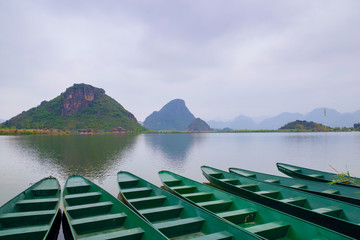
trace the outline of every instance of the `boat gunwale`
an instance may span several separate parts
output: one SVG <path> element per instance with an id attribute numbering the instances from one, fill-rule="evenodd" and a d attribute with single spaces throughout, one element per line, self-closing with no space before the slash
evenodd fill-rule
<path id="1" fill-rule="evenodd" d="M 327 184 L 329 185 L 329 189 L 332 189 L 337 190 L 341 192 L 351 190 L 357 191 L 356 190 L 355 188 L 350 188 L 346 187 L 348 186 L 335 184 L 331 185 L 327 182 L 319 182 L 313 181 L 306 179 L 290 178 L 288 177 L 278 176 L 270 174 L 266 174 L 250 170 L 242 169 L 233 167 L 228 169 L 229 172 L 235 174 L 248 178 L 253 179 L 270 184 L 277 185 L 281 185 L 281 186 L 306 192 L 334 199 L 351 204 L 355 205 L 360 206 L 360 194 L 358 198 L 347 195 L 340 194 L 333 194 L 314 190 L 310 189 L 296 188 L 291 186 L 283 185 L 281 182 L 279 183 L 268 182 L 264 180 L 258 178 L 254 178 L 242 175 L 235 170 L 250 172 L 257 175 L 264 175 L 286 181 L 288 180 L 293 181 L 301 181 L 305 183 L 307 185 L 313 185 L 314 187 L 323 186 L 323 184 Z"/>
<path id="2" fill-rule="evenodd" d="M 337 174 L 329 172 L 312 169 L 298 166 L 284 163 L 276 163 L 276 165 L 279 171 L 291 177 L 303 179 L 318 182 L 328 182 L 326 183 L 332 182 L 337 175 Z M 307 171 L 311 173 L 318 173 L 322 174 L 325 178 L 318 178 L 314 177 L 301 173 L 296 172 L 288 168 L 298 168 L 299 170 L 303 170 Z M 336 183 L 336 184 L 349 187 L 356 188 L 360 188 L 360 186 L 358 186 L 352 183 L 340 182 Z M 359 178 L 351 176 L 352 181 L 353 180 L 358 179 L 359 181 Z"/>

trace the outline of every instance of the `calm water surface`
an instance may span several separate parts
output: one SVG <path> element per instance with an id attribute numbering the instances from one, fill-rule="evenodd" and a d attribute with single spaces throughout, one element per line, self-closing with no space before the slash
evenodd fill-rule
<path id="1" fill-rule="evenodd" d="M 196 133 L 120 135 L 86 135 L 64 136 L 0 136 L 0 206 L 32 184 L 43 178 L 51 175 L 57 178 L 63 186 L 68 176 L 77 174 L 85 177 L 99 185 L 115 196 L 119 193 L 116 180 L 116 173 L 121 170 L 131 172 L 159 186 L 161 185 L 156 172 L 163 170 L 169 170 L 201 182 L 206 181 L 201 172 L 200 166 L 207 165 L 226 170 L 230 167 L 236 167 L 278 175 L 283 175 L 276 168 L 276 162 L 282 162 L 327 171 L 332 171 L 329 164 L 342 171 L 349 170 L 352 175 L 360 177 L 360 132 L 350 133 Z"/>

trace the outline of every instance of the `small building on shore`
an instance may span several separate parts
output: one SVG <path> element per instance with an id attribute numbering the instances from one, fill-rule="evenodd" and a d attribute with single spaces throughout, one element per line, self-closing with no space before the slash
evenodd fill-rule
<path id="1" fill-rule="evenodd" d="M 114 128 L 110 131 L 113 132 L 123 133 L 127 132 L 126 129 L 125 129 L 121 127 L 117 127 L 115 128 Z"/>
<path id="2" fill-rule="evenodd" d="M 92 131 L 88 129 L 86 130 L 78 130 L 78 133 L 81 134 L 90 134 L 91 132 Z"/>

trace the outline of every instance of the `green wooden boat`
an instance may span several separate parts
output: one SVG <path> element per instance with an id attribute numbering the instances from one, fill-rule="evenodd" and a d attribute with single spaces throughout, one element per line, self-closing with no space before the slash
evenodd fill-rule
<path id="1" fill-rule="evenodd" d="M 60 193 L 61 189 L 59 183 L 56 178 L 48 177 L 50 178 L 45 178 L 34 184 L 5 204 L 0 209 L 0 240 L 10 239 L 14 240 L 19 239 L 23 240 L 48 239 L 56 239 L 59 229 L 61 220 L 60 201 Z"/>
<path id="2" fill-rule="evenodd" d="M 207 210 L 220 217 L 232 223 L 238 227 L 254 233 L 267 239 L 296 239 L 300 240 L 317 239 L 351 239 L 351 238 L 336 232 L 282 212 L 248 200 L 209 186 L 167 171 L 161 171 L 159 174 L 165 188 L 171 192 L 186 199 L 192 203 Z"/>
<path id="3" fill-rule="evenodd" d="M 145 221 L 117 199 L 100 187 L 83 177 L 79 176 L 70 176 L 66 182 L 62 196 L 65 219 L 67 224 L 64 228 L 70 231 L 64 231 L 65 239 L 98 240 L 106 239 L 129 240 L 149 240 L 158 239 L 162 240 L 167 239 L 164 235 L 152 227 Z"/>
<path id="4" fill-rule="evenodd" d="M 333 173 L 315 170 L 296 166 L 282 163 L 277 163 L 277 166 L 278 170 L 287 175 L 296 178 L 304 179 L 313 181 L 322 182 L 331 182 L 335 179 L 339 179 L 338 178 L 337 174 Z M 338 184 L 353 187 L 360 188 L 360 186 L 355 184 L 348 181 L 347 181 L 336 183 Z M 353 181 L 357 181 L 358 178 L 354 177 L 349 178 Z"/>
<path id="5" fill-rule="evenodd" d="M 231 224 L 222 220 L 208 212 L 201 209 L 182 199 L 177 197 L 158 187 L 128 172 L 119 172 L 117 176 L 120 192 L 120 196 L 134 209 L 142 216 L 150 222 L 154 227 L 162 232 L 170 239 L 183 240 L 187 239 L 200 240 L 244 240 L 263 239 L 251 233 L 237 228 Z"/>
<path id="6" fill-rule="evenodd" d="M 219 170 L 211 167 L 203 166 L 201 168 L 204 175 L 211 183 L 225 190 L 246 198 L 271 207 L 290 214 L 304 219 L 331 229 L 346 235 L 357 238 L 360 236 L 360 207 L 340 201 L 301 191 L 281 186 L 263 182 L 258 180 L 245 177 Z"/>
<path id="7" fill-rule="evenodd" d="M 234 168 L 229 168 L 230 172 L 246 177 L 252 178 L 269 183 L 278 184 L 286 187 L 293 188 L 304 191 L 323 196 L 335 199 L 353 204 L 360 206 L 360 196 L 359 189 L 349 187 L 341 185 L 333 184 L 331 185 L 326 183 L 318 182 L 302 179 L 298 179 L 283 177 L 251 171 L 242 169 Z"/>

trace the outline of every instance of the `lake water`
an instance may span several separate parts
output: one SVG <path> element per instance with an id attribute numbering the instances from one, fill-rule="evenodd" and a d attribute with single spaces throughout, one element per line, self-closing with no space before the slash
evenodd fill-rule
<path id="1" fill-rule="evenodd" d="M 230 167 L 236 167 L 278 175 L 284 175 L 276 169 L 276 162 L 282 162 L 325 171 L 332 171 L 329 164 L 341 171 L 349 170 L 352 175 L 360 177 L 360 132 L 348 132 L 344 133 L 191 133 L 155 134 L 121 135 L 84 135 L 62 136 L 0 136 L 0 206 L 37 181 L 50 175 L 56 177 L 63 186 L 68 176 L 77 174 L 85 177 L 99 185 L 115 196 L 119 193 L 116 180 L 116 173 L 121 170 L 131 172 L 159 186 L 162 185 L 156 173 L 161 170 L 169 170 L 201 182 L 207 181 L 201 174 L 200 166 L 207 165 L 226 170 Z"/>

